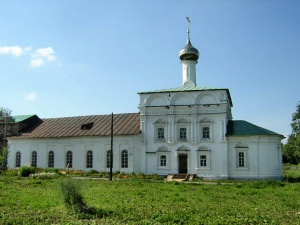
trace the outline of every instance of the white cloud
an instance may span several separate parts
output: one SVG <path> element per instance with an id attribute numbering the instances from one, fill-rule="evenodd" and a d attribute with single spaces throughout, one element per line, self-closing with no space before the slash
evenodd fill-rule
<path id="1" fill-rule="evenodd" d="M 28 101 L 32 101 L 36 100 L 38 96 L 37 93 L 33 92 L 32 93 L 28 93 L 25 97 L 24 99 Z"/>
<path id="2" fill-rule="evenodd" d="M 40 58 L 36 59 L 32 59 L 30 62 L 30 66 L 33 67 L 39 67 L 43 65 L 44 63 L 45 62 L 41 59 Z"/>
<path id="3" fill-rule="evenodd" d="M 54 54 L 54 50 L 52 47 L 40 48 L 33 50 L 32 49 L 31 47 L 25 47 L 23 48 L 19 46 L 0 46 L 0 54 L 13 55 L 19 57 L 24 54 L 33 51 L 32 55 L 31 53 L 30 62 L 30 66 L 33 67 L 39 67 L 46 64 L 46 63 L 54 61 L 57 59 L 55 55 Z"/>
<path id="4" fill-rule="evenodd" d="M 54 51 L 52 47 L 48 47 L 46 48 L 40 48 L 35 51 L 32 55 L 32 59 L 30 64 L 32 68 L 33 67 L 39 67 L 43 65 L 47 62 L 50 62 L 56 60 L 56 57 L 54 55 Z"/>
<path id="5" fill-rule="evenodd" d="M 16 56 L 21 56 L 24 52 L 29 51 L 32 49 L 30 48 L 22 48 L 19 46 L 2 46 L 4 47 L 0 47 L 0 54 L 10 54 Z"/>

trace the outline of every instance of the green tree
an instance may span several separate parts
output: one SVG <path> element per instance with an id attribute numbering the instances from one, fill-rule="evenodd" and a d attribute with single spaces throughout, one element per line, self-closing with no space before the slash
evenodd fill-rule
<path id="1" fill-rule="evenodd" d="M 294 164 L 299 164 L 300 162 L 300 103 L 299 101 L 296 107 L 296 111 L 292 116 L 292 121 L 291 125 L 292 129 L 292 133 L 293 134 L 289 135 L 287 143 L 284 146 L 283 151 L 285 162 L 291 163 Z"/>
<path id="2" fill-rule="evenodd" d="M 0 170 L 6 170 L 7 168 L 8 149 L 6 137 L 7 137 L 7 132 L 9 129 L 9 119 L 11 115 L 11 110 L 7 108 L 3 107 L 0 107 Z"/>
<path id="3" fill-rule="evenodd" d="M 9 151 L 8 147 L 3 147 L 0 155 L 0 170 L 7 170 L 8 166 L 8 155 Z"/>

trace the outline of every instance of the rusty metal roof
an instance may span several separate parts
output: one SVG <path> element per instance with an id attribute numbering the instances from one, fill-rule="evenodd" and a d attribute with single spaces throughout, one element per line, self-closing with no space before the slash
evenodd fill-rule
<path id="1" fill-rule="evenodd" d="M 85 116 L 71 117 L 55 118 L 43 119 L 39 122 L 34 123 L 24 129 L 20 131 L 20 135 L 11 138 L 48 138 L 71 137 L 94 136 L 107 136 L 111 134 L 111 115 L 95 115 L 93 116 Z M 140 124 L 139 113 L 127 113 L 125 114 L 114 114 L 114 124 L 113 135 L 136 135 L 140 133 Z"/>

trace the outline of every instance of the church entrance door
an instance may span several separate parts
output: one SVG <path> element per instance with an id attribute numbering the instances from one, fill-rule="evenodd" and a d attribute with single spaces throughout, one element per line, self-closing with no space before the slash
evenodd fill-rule
<path id="1" fill-rule="evenodd" d="M 179 173 L 182 173 L 187 174 L 188 170 L 187 160 L 188 158 L 187 154 L 179 154 Z"/>

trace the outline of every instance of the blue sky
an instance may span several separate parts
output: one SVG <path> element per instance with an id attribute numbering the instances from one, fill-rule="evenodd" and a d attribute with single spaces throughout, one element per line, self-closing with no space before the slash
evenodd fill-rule
<path id="1" fill-rule="evenodd" d="M 233 118 L 245 120 L 286 136 L 291 133 L 291 117 L 300 98 L 300 1 L 296 0 L 198 0 L 178 1 L 157 0 L 149 1 L 135 0 L 109 1 L 93 0 L 85 1 L 81 0 L 21 1 L 0 1 L 0 81 L 1 85 L 0 94 L 1 98 L 0 105 L 11 109 L 13 115 L 36 114 L 42 118 L 134 112 L 138 112 L 139 96 L 137 92 L 177 87 L 182 86 L 181 67 L 178 53 L 186 43 L 187 35 L 187 25 L 185 17 L 189 15 L 191 22 L 191 43 L 200 51 L 200 59 L 197 66 L 197 85 L 204 87 L 229 88 L 233 102 Z"/>

